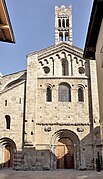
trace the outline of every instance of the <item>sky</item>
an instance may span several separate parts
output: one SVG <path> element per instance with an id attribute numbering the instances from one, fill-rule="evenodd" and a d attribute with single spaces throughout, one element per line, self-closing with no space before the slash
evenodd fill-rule
<path id="1" fill-rule="evenodd" d="M 6 2 L 7 7 L 14 34 L 16 43 L 14 44 L 2 42 L 0 42 L 0 72 L 4 75 L 6 75 L 20 71 L 25 70 L 27 62 L 26 55 L 33 52 L 46 48 L 54 44 L 55 42 L 55 30 L 54 26 L 55 22 L 54 10 L 56 5 L 60 7 L 62 5 L 63 5 L 67 6 L 72 5 L 72 15 L 73 41 L 73 45 L 78 46 L 76 47 L 84 48 L 87 32 L 93 0 L 11 0 L 5 0 Z"/>

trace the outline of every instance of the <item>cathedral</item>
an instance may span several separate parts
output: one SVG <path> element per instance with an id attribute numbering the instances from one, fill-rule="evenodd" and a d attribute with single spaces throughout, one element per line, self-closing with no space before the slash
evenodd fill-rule
<path id="1" fill-rule="evenodd" d="M 99 113 L 98 90 L 97 85 L 96 62 L 92 59 L 87 60 L 83 58 L 83 50 L 73 45 L 72 40 L 72 6 L 66 7 L 62 5 L 61 7 L 55 6 L 55 44 L 47 48 L 31 53 L 27 55 L 27 69 L 23 71 L 18 72 L 4 76 L 0 76 L 0 105 L 1 103 L 0 112 L 0 168 L 11 167 L 16 170 L 39 170 L 62 169 L 95 169 L 96 165 L 96 160 L 98 156 L 102 156 L 101 152 L 100 137 L 100 120 Z"/>

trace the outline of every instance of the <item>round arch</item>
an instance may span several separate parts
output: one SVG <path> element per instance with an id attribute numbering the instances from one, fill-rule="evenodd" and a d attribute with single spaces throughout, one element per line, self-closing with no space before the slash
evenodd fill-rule
<path id="1" fill-rule="evenodd" d="M 56 169 L 57 167 L 57 161 L 58 163 L 56 153 L 56 149 L 58 145 L 58 142 L 62 140 L 60 139 L 68 139 L 70 142 L 71 140 L 71 142 L 73 149 L 73 161 L 74 165 L 73 168 L 78 169 L 80 165 L 80 141 L 77 135 L 77 134 L 70 130 L 66 129 L 62 129 L 57 131 L 52 135 L 51 144 L 51 151 L 54 155 L 55 157 L 54 161 L 56 162 L 53 167 Z"/>
<path id="2" fill-rule="evenodd" d="M 77 101 L 80 102 L 84 102 L 85 98 L 85 86 L 81 84 L 78 84 L 77 87 L 76 91 L 77 89 Z"/>
<path id="3" fill-rule="evenodd" d="M 59 139 L 66 137 L 67 138 L 71 139 L 74 145 L 79 145 L 80 143 L 80 141 L 77 135 L 77 134 L 70 130 L 66 129 L 62 129 L 60 130 L 55 132 L 52 136 L 51 145 L 56 145 Z"/>
<path id="4" fill-rule="evenodd" d="M 6 146 L 4 145 L 8 145 L 12 146 L 13 150 L 15 150 L 16 152 L 17 148 L 15 143 L 12 139 L 5 137 L 1 138 L 0 141 L 1 145 Z"/>
<path id="5" fill-rule="evenodd" d="M 17 150 L 16 144 L 15 143 L 12 139 L 5 137 L 3 138 L 2 139 L 1 137 L 0 142 L 2 153 L 2 167 L 7 167 L 8 168 L 13 166 L 13 160 L 14 154 Z"/>

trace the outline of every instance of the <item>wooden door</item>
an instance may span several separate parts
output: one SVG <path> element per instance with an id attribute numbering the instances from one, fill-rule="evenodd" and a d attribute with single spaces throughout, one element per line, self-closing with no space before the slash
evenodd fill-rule
<path id="1" fill-rule="evenodd" d="M 60 145 L 62 144 L 58 142 L 58 145 L 56 149 L 57 161 L 57 168 L 59 169 L 63 169 L 64 167 L 64 160 L 65 146 L 64 145 Z"/>
<path id="2" fill-rule="evenodd" d="M 6 168 L 11 167 L 12 167 L 12 150 L 11 146 L 7 145 L 5 146 L 4 155 L 4 167 L 8 167 Z"/>
<path id="3" fill-rule="evenodd" d="M 60 169 L 67 169 L 74 168 L 74 149 L 73 144 L 71 140 L 67 138 L 63 138 L 59 140 L 58 143 L 57 147 L 56 148 L 57 165 L 57 168 Z"/>

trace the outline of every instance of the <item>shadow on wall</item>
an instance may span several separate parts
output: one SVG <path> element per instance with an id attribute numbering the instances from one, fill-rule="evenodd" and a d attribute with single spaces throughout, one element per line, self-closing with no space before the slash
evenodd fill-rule
<path id="1" fill-rule="evenodd" d="M 81 151 L 84 161 L 84 165 L 85 163 L 87 170 L 88 168 L 91 169 L 96 169 L 97 165 L 96 167 L 96 163 L 98 156 L 99 153 L 99 158 L 101 166 L 101 169 L 103 169 L 103 165 L 102 152 L 101 136 L 100 135 L 100 126 L 95 127 L 97 128 L 93 128 L 95 129 L 81 140 L 81 147 L 82 145 Z"/>
<path id="2" fill-rule="evenodd" d="M 42 170 L 59 169 L 65 169 L 74 168 L 74 160 L 73 156 L 72 156 L 67 152 L 65 155 L 65 151 L 66 150 L 62 151 L 62 157 L 59 157 L 59 158 L 53 154 L 50 150 L 47 149 L 43 150 L 35 150 L 35 148 L 26 148 L 28 149 L 24 149 L 22 153 L 22 151 L 18 151 L 14 154 L 14 158 L 13 160 L 9 159 L 4 163 L 0 164 L 2 169 L 3 168 L 6 167 L 6 168 L 13 167 L 13 169 L 18 170 Z M 57 147 L 62 147 L 61 149 L 63 148 L 63 146 L 59 146 Z M 60 152 L 61 155 L 61 150 Z M 63 153 L 64 151 L 64 155 Z"/>
<path id="3" fill-rule="evenodd" d="M 68 159 L 68 154 L 64 154 L 61 158 L 56 158 L 58 157 L 54 155 L 49 149 L 41 150 L 35 150 L 35 148 L 28 148 L 24 149 L 23 153 L 19 152 L 17 152 L 15 156 L 14 161 L 13 169 L 18 170 L 42 170 L 59 169 L 64 169 L 64 168 L 66 169 L 70 167 L 70 168 L 74 168 L 74 166 L 72 167 L 68 166 L 67 157 Z M 71 161 L 73 165 L 74 160 L 71 155 L 70 157 L 69 155 L 69 160 L 71 156 L 71 160 L 72 161 L 68 160 L 70 165 Z"/>

